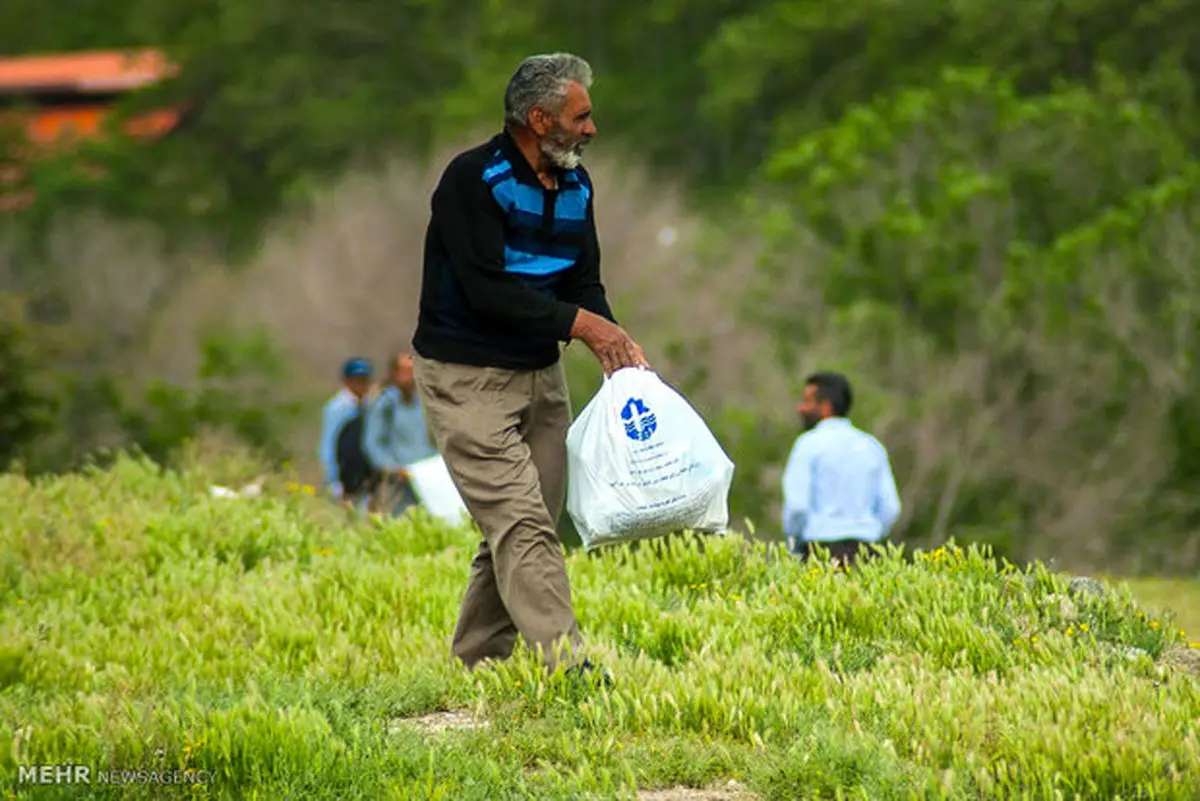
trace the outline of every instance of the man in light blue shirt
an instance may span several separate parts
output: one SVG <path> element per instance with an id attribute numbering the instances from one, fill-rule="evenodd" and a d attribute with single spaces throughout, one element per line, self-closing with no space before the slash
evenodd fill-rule
<path id="1" fill-rule="evenodd" d="M 369 494 L 355 490 L 348 493 L 343 485 L 338 450 L 338 438 L 344 427 L 360 414 L 362 406 L 371 388 L 372 369 L 369 362 L 360 358 L 351 358 L 344 363 L 342 369 L 343 387 L 323 406 L 319 450 L 319 457 L 323 471 L 324 488 L 335 499 L 345 504 L 365 509 Z"/>
<path id="2" fill-rule="evenodd" d="M 363 444 L 368 459 L 383 475 L 379 511 L 399 516 L 418 502 L 406 468 L 415 462 L 436 454 L 416 391 L 412 357 L 409 352 L 403 352 L 394 357 L 388 382 L 369 406 L 365 423 Z"/>
<path id="3" fill-rule="evenodd" d="M 783 477 L 783 528 L 789 552 L 805 558 L 815 542 L 831 552 L 831 556 L 848 565 L 854 562 L 863 544 L 881 542 L 889 534 L 901 511 L 901 503 L 886 449 L 876 438 L 854 426 L 848 417 L 854 396 L 849 382 L 841 373 L 821 372 L 808 376 L 799 409 L 806 431 L 795 440 Z"/>

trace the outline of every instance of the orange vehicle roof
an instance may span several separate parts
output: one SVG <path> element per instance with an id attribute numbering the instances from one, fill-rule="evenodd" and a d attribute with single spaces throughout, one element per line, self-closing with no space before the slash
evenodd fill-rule
<path id="1" fill-rule="evenodd" d="M 174 69 L 161 52 L 150 49 L 125 51 L 97 51 L 68 54 L 54 54 L 0 58 L 0 94 L 19 94 L 51 91 L 87 94 L 131 90 L 156 81 L 173 73 Z"/>

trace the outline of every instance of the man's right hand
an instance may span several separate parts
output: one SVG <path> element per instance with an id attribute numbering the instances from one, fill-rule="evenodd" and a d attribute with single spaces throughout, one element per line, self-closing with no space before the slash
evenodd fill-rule
<path id="1" fill-rule="evenodd" d="M 573 338 L 582 340 L 600 361 L 606 375 L 610 375 L 617 370 L 626 367 L 649 367 L 641 348 L 628 334 L 624 329 L 601 316 L 580 307 L 570 333 Z"/>

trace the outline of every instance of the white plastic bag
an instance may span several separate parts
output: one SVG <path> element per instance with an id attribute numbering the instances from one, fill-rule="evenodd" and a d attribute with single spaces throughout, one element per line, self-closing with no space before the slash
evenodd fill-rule
<path id="1" fill-rule="evenodd" d="M 439 518 L 451 525 L 460 525 L 469 519 L 469 514 L 440 454 L 436 454 L 408 465 L 406 469 L 410 474 L 414 493 L 420 502 L 432 516 Z"/>
<path id="2" fill-rule="evenodd" d="M 567 435 L 568 475 L 567 509 L 587 550 L 606 544 L 658 537 L 684 529 L 723 534 L 728 524 L 728 496 L 735 467 L 693 406 L 650 370 L 627 367 L 606 378 L 601 388 L 573 422 Z"/>

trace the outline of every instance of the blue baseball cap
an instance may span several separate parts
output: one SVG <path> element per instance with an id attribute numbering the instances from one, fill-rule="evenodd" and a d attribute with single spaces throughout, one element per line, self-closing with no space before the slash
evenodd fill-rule
<path id="1" fill-rule="evenodd" d="M 352 358 L 343 363 L 342 374 L 344 379 L 355 378 L 370 378 L 372 374 L 372 369 L 370 364 L 366 359 L 358 358 Z"/>

